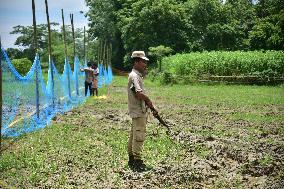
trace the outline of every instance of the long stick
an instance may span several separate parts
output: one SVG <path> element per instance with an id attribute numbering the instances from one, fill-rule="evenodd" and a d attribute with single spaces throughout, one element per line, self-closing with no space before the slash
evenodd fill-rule
<path id="1" fill-rule="evenodd" d="M 34 43 L 35 53 L 37 57 L 38 46 L 37 39 L 36 19 L 35 10 L 35 4 L 34 0 L 32 0 L 32 4 L 33 18 L 33 22 L 34 38 Z M 36 114 L 38 119 L 39 117 L 39 88 L 38 84 L 39 86 L 38 75 L 39 68 L 38 66 L 38 62 L 36 62 Z M 36 57 L 36 61 L 38 61 L 37 59 Z"/>
<path id="2" fill-rule="evenodd" d="M 84 28 L 84 38 L 83 45 L 84 49 L 83 47 L 84 51 L 84 60 L 86 63 L 86 43 L 85 45 L 86 41 L 86 37 L 85 32 L 86 34 L 85 25 Z"/>
<path id="3" fill-rule="evenodd" d="M 63 30 L 64 41 L 65 51 L 65 59 L 68 64 L 67 57 L 67 49 L 66 34 L 65 30 L 64 17 L 64 13 L 62 8 L 61 10 L 62 14 Z M 71 96 L 70 81 L 69 74 L 69 67 L 65 69 L 67 69 L 67 78 L 68 92 L 70 98 Z"/>
<path id="4" fill-rule="evenodd" d="M 2 139 L 2 94 L 3 96 L 2 91 L 2 51 L 1 36 L 0 39 L 0 155 L 1 155 Z"/>
<path id="5" fill-rule="evenodd" d="M 63 36 L 65 51 L 65 57 L 67 60 L 67 51 L 66 36 L 65 28 L 64 19 L 64 14 L 63 9 L 61 9 L 62 15 L 63 29 Z"/>
<path id="6" fill-rule="evenodd" d="M 74 28 L 74 24 L 73 20 L 74 22 L 73 18 L 73 14 L 70 14 L 71 26 L 72 30 L 73 44 L 73 49 L 74 59 L 75 57 L 76 52 L 75 47 L 75 35 Z"/>
<path id="7" fill-rule="evenodd" d="M 46 12 L 47 19 L 48 31 L 48 44 L 49 60 L 49 67 L 51 68 L 51 72 L 52 86 L 52 102 L 53 108 L 55 107 L 54 90 L 54 81 L 53 66 L 51 62 L 52 61 L 52 57 L 51 40 L 51 35 L 50 22 L 49 17 L 48 4 L 47 0 L 45 0 Z"/>
<path id="8" fill-rule="evenodd" d="M 33 18 L 33 26 L 34 38 L 34 42 L 33 40 L 34 44 L 34 48 L 36 54 L 37 53 L 38 47 L 37 38 L 37 34 L 36 21 L 35 8 L 35 4 L 34 0 L 32 0 L 32 4 Z"/>
<path id="9" fill-rule="evenodd" d="M 97 50 L 97 59 L 99 65 L 100 63 L 100 39 L 98 39 Z"/>
<path id="10" fill-rule="evenodd" d="M 112 59 L 112 43 L 110 43 L 110 65 L 111 67 Z"/>
<path id="11" fill-rule="evenodd" d="M 47 0 L 45 0 L 46 12 L 47 19 L 48 31 L 48 47 L 49 59 L 52 60 L 50 59 L 52 55 L 51 42 L 51 35 L 50 22 L 49 17 L 48 4 Z"/>
<path id="12" fill-rule="evenodd" d="M 106 66 L 106 41 L 105 39 L 104 45 L 104 49 L 102 50 L 104 50 L 103 54 L 103 58 L 104 66 Z"/>
<path id="13" fill-rule="evenodd" d="M 72 29 L 73 45 L 74 62 L 74 67 L 75 65 L 75 59 L 76 53 L 75 38 L 74 25 L 73 14 L 70 14 L 71 25 Z M 79 91 L 78 76 L 77 78 L 78 74 L 77 72 L 76 74 L 76 95 L 79 96 Z M 75 72 L 75 69 L 74 70 Z"/>
<path id="14" fill-rule="evenodd" d="M 100 40 L 100 63 L 103 64 L 103 42 L 104 41 Z"/>

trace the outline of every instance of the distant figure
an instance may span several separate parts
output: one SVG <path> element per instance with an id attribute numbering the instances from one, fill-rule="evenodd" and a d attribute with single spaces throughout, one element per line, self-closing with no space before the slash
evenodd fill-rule
<path id="1" fill-rule="evenodd" d="M 88 88 L 91 96 L 92 93 L 92 84 L 94 76 L 94 69 L 91 68 L 93 67 L 91 67 L 93 63 L 90 60 L 87 64 L 87 67 L 82 69 L 79 69 L 83 72 L 84 70 L 85 74 L 85 96 L 87 96 Z"/>
<path id="2" fill-rule="evenodd" d="M 94 97 L 94 93 L 95 91 L 97 97 L 98 95 L 98 79 L 99 71 L 98 66 L 95 62 L 95 64 L 93 64 L 92 68 L 94 71 L 93 75 L 92 90 L 92 94 Z"/>
<path id="3" fill-rule="evenodd" d="M 128 144 L 128 152 L 129 158 L 128 165 L 132 170 L 140 172 L 145 171 L 148 169 L 141 158 L 141 154 L 145 138 L 146 130 L 147 114 L 147 110 L 149 107 L 155 117 L 158 113 L 154 107 L 151 101 L 147 95 L 144 88 L 144 84 L 143 79 L 146 74 L 147 70 L 147 61 L 149 60 L 145 55 L 144 51 L 134 51 L 131 57 L 133 61 L 133 68 L 131 73 L 129 74 L 127 92 L 128 90 L 128 108 L 130 116 L 132 119 L 132 127 L 130 133 Z"/>

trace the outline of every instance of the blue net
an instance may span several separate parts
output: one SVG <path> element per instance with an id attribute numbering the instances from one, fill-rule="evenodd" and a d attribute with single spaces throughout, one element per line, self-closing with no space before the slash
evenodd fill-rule
<path id="1" fill-rule="evenodd" d="M 47 83 L 45 83 L 40 63 L 40 59 L 38 55 L 36 55 L 32 66 L 26 76 L 21 76 L 11 62 L 4 49 L 1 49 L 2 56 L 1 61 L 1 66 L 3 79 L 2 84 L 3 93 L 2 112 L 2 136 L 17 136 L 23 133 L 31 132 L 44 127 L 49 124 L 52 118 L 58 113 L 63 113 L 85 102 L 86 98 L 84 93 L 85 89 L 84 83 L 85 79 L 85 73 L 79 70 L 83 67 L 80 63 L 78 57 L 75 57 L 74 62 L 74 71 L 72 71 L 69 62 L 66 58 L 65 62 L 63 74 L 59 74 L 53 62 L 50 61 L 48 70 Z M 107 72 L 100 64 L 99 82 L 101 80 L 101 87 L 106 84 L 110 84 L 112 80 L 112 73 L 110 67 Z"/>

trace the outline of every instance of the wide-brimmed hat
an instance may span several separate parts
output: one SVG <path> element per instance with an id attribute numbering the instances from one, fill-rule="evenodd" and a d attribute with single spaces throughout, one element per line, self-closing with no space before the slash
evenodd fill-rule
<path id="1" fill-rule="evenodd" d="M 149 59 L 145 56 L 145 52 L 143 51 L 133 51 L 131 57 L 132 58 L 139 58 L 143 59 L 147 61 L 149 61 Z"/>

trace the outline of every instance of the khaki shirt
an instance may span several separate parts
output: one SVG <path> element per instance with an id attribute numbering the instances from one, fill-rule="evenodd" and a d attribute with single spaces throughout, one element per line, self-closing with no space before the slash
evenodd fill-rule
<path id="1" fill-rule="evenodd" d="M 144 100 L 140 100 L 135 97 L 135 93 L 136 92 L 138 92 L 138 91 L 144 94 L 145 94 L 145 92 L 142 74 L 138 71 L 134 69 L 131 70 L 133 71 L 129 74 L 128 81 L 128 85 L 127 89 L 128 95 L 128 108 L 129 114 L 131 118 L 144 117 L 146 117 L 147 110 L 146 105 Z M 133 90 L 135 90 L 136 91 L 134 92 Z"/>

